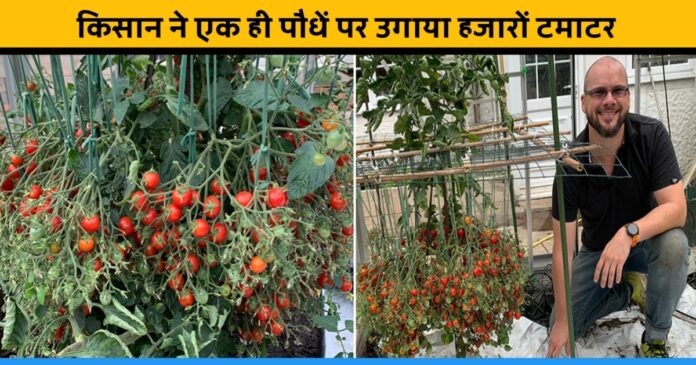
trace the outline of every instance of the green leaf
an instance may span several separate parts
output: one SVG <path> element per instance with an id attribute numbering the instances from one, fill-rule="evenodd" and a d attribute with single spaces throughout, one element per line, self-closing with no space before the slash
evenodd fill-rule
<path id="1" fill-rule="evenodd" d="M 346 320 L 345 323 L 346 328 L 349 332 L 353 333 L 354 331 L 354 321 L 352 320 Z"/>
<path id="2" fill-rule="evenodd" d="M 129 99 L 130 103 L 136 105 L 141 103 L 145 100 L 145 96 L 144 92 L 135 92 Z"/>
<path id="3" fill-rule="evenodd" d="M 337 315 L 329 315 L 325 316 L 319 315 L 313 315 L 311 318 L 314 325 L 327 331 L 332 332 L 338 332 L 338 323 L 341 318 Z"/>
<path id="4" fill-rule="evenodd" d="M 289 95 L 287 98 L 291 105 L 295 108 L 305 113 L 310 114 L 314 113 L 313 109 L 321 106 L 325 105 L 328 99 L 328 96 L 324 94 L 311 94 L 308 98 L 301 95 Z"/>
<path id="5" fill-rule="evenodd" d="M 157 119 L 158 116 L 154 113 L 149 111 L 144 111 L 146 112 L 142 112 L 138 113 L 137 118 L 136 116 L 135 122 L 139 127 L 140 128 L 147 128 L 151 126 Z"/>
<path id="6" fill-rule="evenodd" d="M 105 330 L 99 330 L 85 340 L 84 344 L 71 349 L 66 348 L 68 351 L 57 354 L 62 357 L 89 358 L 131 358 L 133 357 L 128 348 L 118 336 Z"/>
<path id="7" fill-rule="evenodd" d="M 2 342 L 2 348 L 10 350 L 14 349 L 18 349 L 25 344 L 29 337 L 30 333 L 30 325 L 28 317 L 21 308 L 17 306 L 14 299 L 6 297 L 7 301 L 6 304 Z"/>
<path id="8" fill-rule="evenodd" d="M 117 98 L 122 97 L 129 85 L 130 81 L 128 77 L 126 76 L 122 76 L 124 77 L 118 77 L 113 80 L 112 85 L 112 89 L 114 94 Z"/>
<path id="9" fill-rule="evenodd" d="M 188 161 L 183 151 L 183 147 L 178 144 L 174 137 L 168 141 L 162 144 L 160 150 L 160 156 L 161 162 L 158 171 L 163 184 L 168 182 L 175 178 L 188 163 Z"/>
<path id="10" fill-rule="evenodd" d="M 399 150 L 405 145 L 404 142 L 403 138 L 399 137 L 400 138 L 396 138 L 392 143 L 387 144 L 387 147 L 393 150 Z"/>
<path id="11" fill-rule="evenodd" d="M 454 339 L 452 334 L 450 333 L 443 333 L 441 336 L 442 341 L 444 345 L 451 343 Z"/>
<path id="12" fill-rule="evenodd" d="M 194 291 L 194 295 L 196 299 L 196 302 L 200 304 L 206 304 L 208 301 L 208 294 L 204 287 L 196 287 Z"/>
<path id="13" fill-rule="evenodd" d="M 288 197 L 291 199 L 299 199 L 325 185 L 335 170 L 335 164 L 334 160 L 330 158 L 326 158 L 326 162 L 321 166 L 317 166 L 314 161 L 314 155 L 319 152 L 315 142 L 309 141 L 296 150 L 297 157 L 291 164 L 288 177 Z"/>
<path id="14" fill-rule="evenodd" d="M 89 85 L 87 75 L 82 71 L 77 70 L 75 74 L 75 79 L 76 93 L 77 103 L 80 108 L 84 113 L 88 113 L 89 103 Z"/>
<path id="15" fill-rule="evenodd" d="M 234 101 L 241 105 L 250 109 L 262 110 L 264 106 L 265 85 L 268 85 L 267 92 L 267 104 L 266 106 L 268 111 L 286 111 L 290 106 L 286 103 L 281 103 L 276 97 L 273 91 L 273 86 L 266 80 L 261 81 L 255 80 L 246 85 L 243 89 L 238 90 L 233 97 Z"/>
<path id="16" fill-rule="evenodd" d="M 114 118 L 117 125 L 119 125 L 123 120 L 130 106 L 130 102 L 127 100 L 122 100 L 115 105 L 113 111 Z"/>
<path id="17" fill-rule="evenodd" d="M 38 303 L 42 305 L 45 304 L 45 295 L 46 291 L 45 287 L 41 286 L 40 286 L 36 288 L 37 299 Z"/>
<path id="18" fill-rule="evenodd" d="M 142 319 L 138 317 L 116 300 L 112 300 L 112 305 L 102 307 L 105 314 L 104 325 L 113 325 L 125 330 L 141 336 L 145 335 L 147 333 L 147 329 Z"/>
<path id="19" fill-rule="evenodd" d="M 231 85 L 230 81 L 224 78 L 218 78 L 217 83 L 216 103 L 215 110 L 214 119 L 216 120 L 219 118 L 220 114 L 223 109 L 232 99 L 234 92 Z"/>
<path id="20" fill-rule="evenodd" d="M 298 95 L 290 95 L 287 99 L 293 107 L 303 112 L 308 114 L 312 113 L 312 108 L 310 103 L 309 100 L 307 100 Z"/>
<path id="21" fill-rule="evenodd" d="M 399 116 L 397 120 L 394 125 L 394 133 L 397 134 L 402 134 L 408 131 L 410 127 L 410 116 L 406 114 Z"/>
<path id="22" fill-rule="evenodd" d="M 178 336 L 179 341 L 186 357 L 191 358 L 199 358 L 199 348 L 195 331 L 190 332 L 184 332 Z"/>
<path id="23" fill-rule="evenodd" d="M 197 130 L 204 131 L 208 130 L 208 125 L 206 121 L 195 106 L 191 104 L 187 99 L 182 104 L 181 117 L 178 113 L 178 96 L 166 95 L 166 103 L 168 108 L 173 115 L 181 120 L 182 123 Z"/>

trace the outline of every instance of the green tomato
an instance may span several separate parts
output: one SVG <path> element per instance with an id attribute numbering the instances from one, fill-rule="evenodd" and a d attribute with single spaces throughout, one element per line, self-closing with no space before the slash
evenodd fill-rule
<path id="1" fill-rule="evenodd" d="M 344 139 L 338 146 L 334 148 L 337 151 L 342 151 L 346 150 L 349 146 L 347 142 Z"/>
<path id="2" fill-rule="evenodd" d="M 101 292 L 99 296 L 100 303 L 103 305 L 107 305 L 111 304 L 111 299 L 112 301 L 111 293 L 107 290 L 105 290 Z"/>
<path id="3" fill-rule="evenodd" d="M 317 84 L 322 85 L 329 85 L 332 81 L 336 80 L 336 74 L 329 68 L 324 68 L 319 70 L 318 70 L 314 76 L 314 80 Z"/>
<path id="4" fill-rule="evenodd" d="M 327 135 L 326 140 L 327 147 L 331 149 L 336 149 L 339 145 L 344 144 L 345 144 L 344 138 L 340 131 L 336 130 L 333 130 Z"/>
<path id="5" fill-rule="evenodd" d="M 315 153 L 313 157 L 313 161 L 316 166 L 324 166 L 326 162 L 326 156 L 323 154 L 318 152 L 316 153 Z"/>
<path id="6" fill-rule="evenodd" d="M 283 60 L 284 56 L 282 55 L 272 55 L 268 57 L 270 66 L 274 68 L 281 68 L 283 65 Z"/>
<path id="7" fill-rule="evenodd" d="M 54 265 L 49 268 L 48 272 L 48 276 L 51 281 L 55 281 L 61 278 L 62 274 L 59 266 L 58 265 Z"/>
<path id="8" fill-rule="evenodd" d="M 31 240 L 37 240 L 43 237 L 44 233 L 44 226 L 39 226 L 37 227 L 31 227 L 30 230 L 29 236 Z"/>
<path id="9" fill-rule="evenodd" d="M 318 234 L 321 238 L 326 239 L 330 236 L 331 232 L 330 231 L 327 227 L 322 227 L 318 230 Z"/>

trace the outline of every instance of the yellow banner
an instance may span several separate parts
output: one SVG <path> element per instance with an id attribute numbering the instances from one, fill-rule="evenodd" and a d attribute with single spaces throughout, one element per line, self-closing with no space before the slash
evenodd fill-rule
<path id="1" fill-rule="evenodd" d="M 656 2 L 646 3 L 591 0 L 576 2 L 546 1 L 385 1 L 349 0 L 335 1 L 189 1 L 173 0 L 67 1 L 43 0 L 24 3 L 13 0 L 4 6 L 0 21 L 0 47 L 47 48 L 82 47 L 86 48 L 155 47 L 238 48 L 423 48 L 537 48 L 694 47 L 696 43 L 692 7 L 685 1 Z"/>

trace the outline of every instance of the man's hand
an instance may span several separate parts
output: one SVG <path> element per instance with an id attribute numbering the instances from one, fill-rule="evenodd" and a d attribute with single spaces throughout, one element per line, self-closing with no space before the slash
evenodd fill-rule
<path id="1" fill-rule="evenodd" d="M 549 338 L 549 343 L 546 357 L 555 358 L 560 356 L 561 349 L 565 346 L 565 354 L 568 355 L 570 354 L 570 348 L 568 328 L 567 322 L 556 321 L 551 331 Z"/>
<path id="2" fill-rule="evenodd" d="M 632 238 L 628 235 L 622 226 L 617 232 L 611 240 L 605 247 L 599 260 L 596 267 L 593 279 L 595 283 L 599 283 L 602 288 L 608 287 L 612 288 L 614 283 L 619 284 L 621 281 L 623 267 L 628 257 L 631 247 Z"/>

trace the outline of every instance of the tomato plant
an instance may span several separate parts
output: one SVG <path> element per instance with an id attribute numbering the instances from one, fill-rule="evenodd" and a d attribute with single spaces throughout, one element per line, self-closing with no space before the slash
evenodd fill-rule
<path id="1" fill-rule="evenodd" d="M 395 137 L 383 145 L 398 157 L 377 172 L 378 177 L 362 176 L 366 207 L 379 213 L 369 237 L 370 261 L 359 269 L 356 288 L 358 294 L 357 313 L 363 331 L 379 339 L 379 349 L 388 356 L 402 357 L 413 356 L 431 347 L 428 334 L 438 332 L 444 344 L 454 343 L 457 357 L 475 356 L 481 346 L 507 346 L 513 319 L 524 303 L 524 289 L 527 272 L 523 264 L 519 245 L 510 225 L 500 219 L 505 213 L 496 213 L 498 201 L 484 187 L 492 185 L 508 194 L 510 172 L 493 168 L 477 162 L 484 153 L 474 148 L 456 147 L 467 142 L 478 142 L 482 137 L 467 130 L 472 116 L 468 112 L 477 91 L 495 101 L 504 126 L 512 126 L 512 118 L 505 108 L 506 76 L 500 73 L 494 57 L 474 55 L 445 57 L 440 56 L 374 55 L 359 59 L 364 75 L 358 82 L 356 99 L 359 106 L 368 101 L 369 92 L 385 96 L 377 105 L 364 113 L 369 131 L 375 132 L 387 115 L 391 115 L 397 107 L 401 110 L 394 125 Z M 340 191 L 332 194 L 331 207 L 337 209 Z M 385 64 L 391 65 L 387 71 L 381 67 Z M 417 158 L 405 157 L 416 152 Z"/>
<path id="2" fill-rule="evenodd" d="M 0 147 L 0 280 L 6 301 L 5 311 L 15 319 L 13 325 L 3 320 L 9 348 L 21 356 L 60 357 L 203 357 L 264 356 L 268 345 L 292 343 L 307 327 L 296 322 L 295 314 L 324 318 L 314 324 L 327 327 L 326 320 L 337 313 L 316 283 L 320 274 L 337 280 L 349 274 L 353 246 L 345 244 L 342 228 L 351 226 L 352 170 L 336 168 L 338 153 L 350 155 L 350 86 L 336 77 L 333 85 L 315 85 L 316 75 L 346 71 L 347 64 L 333 55 L 311 59 L 283 56 L 278 68 L 258 67 L 265 56 L 215 55 L 187 56 L 138 56 L 86 55 L 76 65 L 70 85 L 58 73 L 38 91 L 18 101 Z M 340 185 L 344 209 L 332 210 L 325 186 L 330 179 Z M 317 236 L 312 230 L 319 225 L 339 235 Z M 334 134 L 329 147 L 328 133 L 320 123 L 330 119 Z M 51 71 L 38 69 L 30 80 L 39 80 Z M 266 318 L 263 324 L 256 315 L 260 310 Z M 66 323 L 61 334 L 53 336 L 62 323 Z M 26 329 L 32 336 L 17 332 Z"/>

